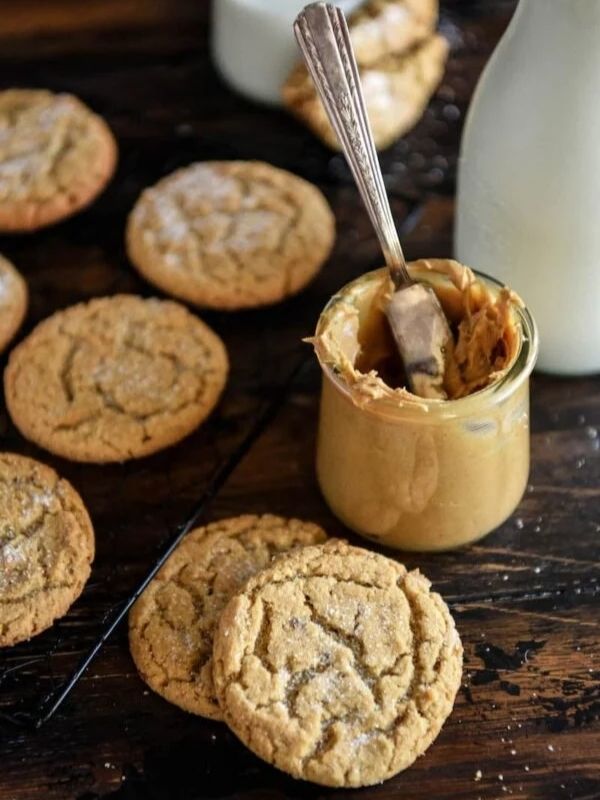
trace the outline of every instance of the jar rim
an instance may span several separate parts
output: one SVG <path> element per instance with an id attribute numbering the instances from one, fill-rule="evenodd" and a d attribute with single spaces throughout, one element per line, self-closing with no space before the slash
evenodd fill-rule
<path id="1" fill-rule="evenodd" d="M 504 374 L 487 386 L 464 397 L 448 400 L 416 397 L 414 402 L 400 403 L 397 398 L 391 397 L 371 398 L 360 404 L 365 411 L 369 410 L 380 414 L 386 411 L 391 415 L 400 413 L 404 416 L 409 413 L 434 415 L 449 419 L 467 416 L 488 400 L 498 405 L 515 392 L 530 375 L 536 363 L 539 346 L 539 336 L 537 326 L 531 313 L 525 304 L 513 303 L 512 308 L 516 315 L 519 335 L 519 346 L 514 358 Z M 346 284 L 330 298 L 320 315 L 317 325 L 317 335 L 323 317 L 341 295 L 352 289 L 357 284 L 362 283 L 383 272 L 386 268 L 380 268 L 363 274 Z M 327 363 L 322 360 L 317 349 L 316 354 L 323 372 L 341 392 L 345 394 L 353 402 L 352 387 Z M 507 288 L 505 284 L 492 276 L 472 268 L 473 275 L 497 289 Z"/>

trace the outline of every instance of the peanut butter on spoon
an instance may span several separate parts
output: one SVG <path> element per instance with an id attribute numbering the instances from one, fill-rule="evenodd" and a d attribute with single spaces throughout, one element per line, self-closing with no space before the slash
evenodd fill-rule
<path id="1" fill-rule="evenodd" d="M 340 9 L 319 1 L 305 7 L 295 21 L 294 30 L 308 68 L 332 125 L 337 134 L 381 245 L 395 289 L 386 308 L 386 313 L 395 342 L 403 362 L 408 384 L 413 393 L 424 398 L 448 399 L 443 383 L 446 369 L 446 355 L 453 343 L 450 327 L 435 293 L 428 287 L 413 280 L 408 271 L 389 205 L 362 94 L 357 64 L 353 52 L 345 18 Z"/>

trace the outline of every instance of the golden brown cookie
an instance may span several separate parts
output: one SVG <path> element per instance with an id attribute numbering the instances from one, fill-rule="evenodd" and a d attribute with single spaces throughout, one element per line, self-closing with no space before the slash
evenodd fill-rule
<path id="1" fill-rule="evenodd" d="M 10 453 L 0 453 L 0 646 L 6 646 L 28 639 L 51 626 L 55 620 L 65 615 L 74 601 L 78 598 L 90 574 L 90 566 L 94 556 L 94 535 L 91 521 L 82 500 L 70 484 L 61 478 L 50 468 L 34 460 Z"/>
<path id="2" fill-rule="evenodd" d="M 350 16 L 351 40 L 357 63 L 363 67 L 372 64 L 390 53 L 401 53 L 427 38 L 435 29 L 438 20 L 439 6 L 438 0 L 368 0 Z"/>
<path id="3" fill-rule="evenodd" d="M 248 578 L 267 566 L 273 557 L 294 547 L 319 543 L 326 539 L 322 529 L 311 523 L 269 515 L 260 516 L 246 515 L 213 523 L 193 531 L 186 537 L 137 602 L 129 616 L 129 636 L 131 652 L 141 676 L 151 688 L 166 699 L 187 711 L 215 719 L 221 719 L 212 681 L 212 638 L 219 616 L 229 599 L 241 588 Z"/>
<path id="4" fill-rule="evenodd" d="M 196 305 L 224 309 L 240 309 L 274 303 L 298 292 L 314 277 L 330 253 L 335 235 L 334 218 L 325 198 L 315 186 L 290 173 L 261 162 L 232 161 L 196 163 L 175 172 L 143 192 L 130 215 L 127 230 L 127 249 L 133 264 L 146 279 L 166 292 Z"/>
<path id="5" fill-rule="evenodd" d="M 21 325 L 27 311 L 28 299 L 27 285 L 21 275 L 8 260 L 0 255 L 0 352 L 2 352 L 14 336 Z"/>
<path id="6" fill-rule="evenodd" d="M 213 673 L 217 697 L 226 722 L 241 740 L 260 757 L 293 776 L 329 786 L 362 786 L 377 783 L 408 767 L 432 743 L 452 709 L 461 678 L 462 647 L 450 613 L 440 596 L 430 591 L 430 584 L 418 571 L 408 572 L 402 565 L 380 555 L 337 541 L 284 555 L 248 582 L 245 588 L 229 602 L 220 619 L 214 638 Z"/>
<path id="7" fill-rule="evenodd" d="M 433 32 L 437 18 L 437 3 L 414 0 L 371 0 L 350 17 L 349 25 L 360 74 L 363 93 L 376 147 L 382 149 L 390 145 L 418 122 L 443 76 L 449 46 L 443 37 Z M 331 148 L 340 150 L 340 145 L 305 67 L 300 63 L 293 71 L 282 88 L 283 103 Z"/>
<path id="8" fill-rule="evenodd" d="M 119 294 L 82 303 L 56 313 L 44 321 L 11 353 L 4 377 L 6 403 L 12 419 L 23 435 L 40 446 L 71 460 L 97 463 L 122 461 L 147 455 L 176 443 L 194 430 L 214 408 L 225 385 L 228 368 L 227 354 L 219 337 L 201 321 L 176 302 Z"/>
<path id="9" fill-rule="evenodd" d="M 84 208 L 102 191 L 114 172 L 117 156 L 115 139 L 103 119 L 95 114 L 77 98 L 68 94 L 56 94 L 44 90 L 13 89 L 0 92 L 0 231 L 29 231 L 57 222 Z"/>

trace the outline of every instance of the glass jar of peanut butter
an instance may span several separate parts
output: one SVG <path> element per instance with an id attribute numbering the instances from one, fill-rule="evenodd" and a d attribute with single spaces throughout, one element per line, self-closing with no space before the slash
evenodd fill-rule
<path id="1" fill-rule="evenodd" d="M 386 269 L 371 272 L 352 282 L 331 299 L 321 315 L 313 343 L 323 371 L 323 381 L 317 451 L 317 477 L 325 499 L 336 516 L 351 529 L 386 546 L 407 550 L 429 551 L 450 549 L 478 540 L 504 522 L 514 511 L 526 488 L 529 471 L 529 379 L 537 354 L 537 333 L 533 319 L 518 296 L 489 277 L 475 273 L 454 260 L 422 260 L 408 265 L 412 277 L 433 286 L 451 325 L 455 341 L 451 352 L 446 353 L 445 388 L 448 400 L 424 399 L 411 394 L 404 384 L 401 365 L 383 310 L 392 287 Z"/>

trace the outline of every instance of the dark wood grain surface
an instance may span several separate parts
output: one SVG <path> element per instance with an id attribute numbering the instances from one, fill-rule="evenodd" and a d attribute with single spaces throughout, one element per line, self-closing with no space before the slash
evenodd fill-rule
<path id="1" fill-rule="evenodd" d="M 226 341 L 234 368 L 224 400 L 208 424 L 178 447 L 136 463 L 107 467 L 81 466 L 51 457 L 23 441 L 1 410 L 2 448 L 27 453 L 50 463 L 76 485 L 91 510 L 97 533 L 97 556 L 90 583 L 70 614 L 52 629 L 30 642 L 0 652 L 0 798 L 4 800 L 170 800 L 350 797 L 419 800 L 490 800 L 494 798 L 600 798 L 600 379 L 565 381 L 537 375 L 533 382 L 533 466 L 529 489 L 514 517 L 479 545 L 451 554 L 406 557 L 408 565 L 421 567 L 451 604 L 466 650 L 464 682 L 453 714 L 434 746 L 416 765 L 390 782 L 361 792 L 335 792 L 288 779 L 247 752 L 222 725 L 189 716 L 150 693 L 135 674 L 123 628 L 110 641 L 59 713 L 37 733 L 27 725 L 41 698 L 64 679 L 101 630 L 104 615 L 128 595 L 153 562 L 166 538 L 183 522 L 215 469 L 240 441 L 261 406 L 281 384 L 328 296 L 348 280 L 380 263 L 378 247 L 341 157 L 333 156 L 284 113 L 253 106 L 226 90 L 211 67 L 208 46 L 208 4 L 202 0 L 3 0 L 0 9 L 0 86 L 41 86 L 75 92 L 107 118 L 120 142 L 119 174 L 96 204 L 77 218 L 32 236 L 0 237 L 0 250 L 13 259 L 29 280 L 32 301 L 26 329 L 56 309 L 85 298 L 120 291 L 152 292 L 132 273 L 123 248 L 124 219 L 141 189 L 178 166 L 204 158 L 262 158 L 298 173 L 322 186 L 336 213 L 339 236 L 334 255 L 317 281 L 302 295 L 268 311 L 204 315 Z M 452 244 L 453 197 L 458 141 L 466 107 L 480 70 L 511 15 L 513 2 L 445 2 L 444 29 L 454 45 L 446 77 L 421 124 L 382 157 L 395 217 L 402 228 L 408 256 L 449 255 Z M 250 511 L 269 511 L 315 519 L 335 534 L 348 535 L 326 508 L 315 485 L 313 459 L 319 376 L 314 364 L 301 374 L 278 417 L 241 463 L 209 509 L 207 519 Z"/>

